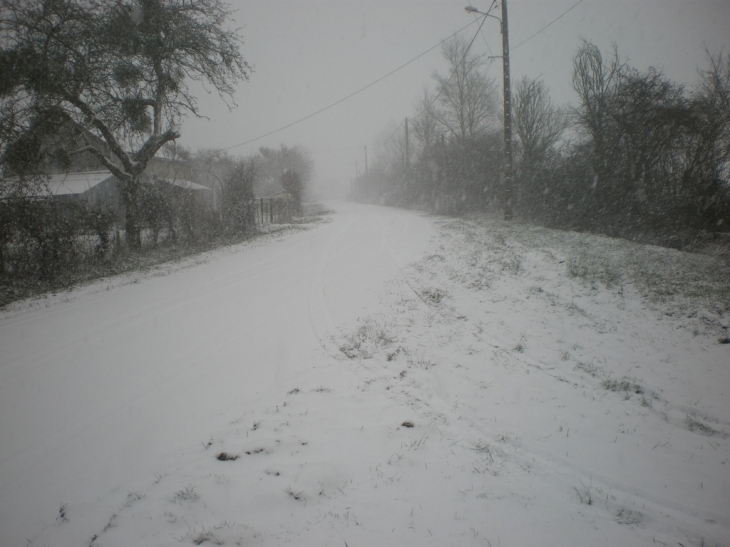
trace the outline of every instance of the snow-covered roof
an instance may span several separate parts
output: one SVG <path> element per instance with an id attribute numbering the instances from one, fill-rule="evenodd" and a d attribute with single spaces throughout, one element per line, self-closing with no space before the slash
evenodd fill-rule
<path id="1" fill-rule="evenodd" d="M 113 176 L 110 171 L 97 171 L 74 173 L 63 173 L 50 175 L 47 183 L 51 194 L 57 196 L 79 194 L 83 193 Z"/>
<path id="2" fill-rule="evenodd" d="M 81 194 L 113 176 L 111 172 L 106 170 L 98 171 L 70 173 L 63 173 L 50 175 L 47 183 L 51 194 L 55 196 Z M 198 191 L 211 191 L 211 189 L 205 186 L 185 179 L 158 177 L 158 178 L 178 187 L 189 190 Z"/>
<path id="3" fill-rule="evenodd" d="M 171 184 L 185 189 L 198 191 L 203 190 L 211 191 L 211 188 L 188 180 L 182 179 L 173 179 L 157 177 Z"/>

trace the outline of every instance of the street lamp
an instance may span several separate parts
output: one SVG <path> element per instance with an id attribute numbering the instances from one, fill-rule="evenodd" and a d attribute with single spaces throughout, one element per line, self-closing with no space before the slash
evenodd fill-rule
<path id="1" fill-rule="evenodd" d="M 502 14 L 502 18 L 486 13 L 480 11 L 472 6 L 468 6 L 464 9 L 470 13 L 479 14 L 485 17 L 492 17 L 500 21 L 501 26 L 503 49 L 503 72 L 504 116 L 504 145 L 505 149 L 504 166 L 504 199 L 505 203 L 504 216 L 504 220 L 511 220 L 513 216 L 512 200 L 513 196 L 513 164 L 511 120 L 511 92 L 509 62 L 509 50 L 508 29 L 507 0 L 501 0 Z"/>

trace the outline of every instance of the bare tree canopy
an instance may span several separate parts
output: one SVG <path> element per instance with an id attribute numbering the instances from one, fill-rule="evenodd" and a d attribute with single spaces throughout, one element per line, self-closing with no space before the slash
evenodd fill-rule
<path id="1" fill-rule="evenodd" d="M 296 173 L 301 183 L 301 187 L 304 188 L 308 186 L 312 178 L 314 168 L 314 164 L 307 150 L 299 146 L 286 146 L 282 144 L 278 149 L 263 147 L 259 149 L 263 161 L 262 172 L 262 179 L 267 188 L 263 191 L 270 193 L 284 189 L 280 186 L 281 178 L 286 172 Z"/>
<path id="2" fill-rule="evenodd" d="M 613 236 L 653 240 L 681 247 L 706 233 L 727 232 L 730 225 L 730 59 L 724 54 L 707 51 L 707 64 L 699 72 L 699 82 L 690 90 L 670 80 L 659 69 L 638 70 L 619 57 L 616 44 L 606 53 L 584 39 L 573 57 L 572 83 L 578 100 L 570 110 L 553 105 L 546 85 L 539 79 L 522 78 L 514 88 L 513 125 L 518 142 L 515 200 L 519 216 L 553 227 L 593 231 Z M 450 66 L 447 76 L 435 75 L 435 89 L 425 90 L 415 102 L 410 134 L 395 125 L 385 132 L 387 146 L 378 147 L 369 172 L 355 181 L 353 193 L 358 200 L 412 206 L 450 214 L 492 209 L 500 203 L 504 141 L 495 115 L 499 113 L 492 82 L 487 78 L 483 58 L 470 53 L 468 42 L 457 39 L 446 42 L 442 51 Z M 411 162 L 403 162 L 403 149 L 416 150 Z"/>
<path id="3" fill-rule="evenodd" d="M 542 80 L 533 80 L 525 77 L 516 84 L 514 100 L 514 125 L 520 144 L 522 162 L 532 166 L 544 159 L 550 149 L 556 145 L 567 127 L 567 117 L 563 111 L 553 105 L 547 88 Z"/>
<path id="4" fill-rule="evenodd" d="M 416 151 L 422 153 L 431 149 L 438 142 L 441 135 L 441 128 L 438 122 L 438 117 L 436 111 L 435 98 L 428 89 L 423 89 L 423 95 L 418 100 L 415 105 L 415 109 L 418 113 L 417 117 L 413 119 L 412 128 L 414 138 L 416 145 Z"/>
<path id="5" fill-rule="evenodd" d="M 229 30 L 224 26 L 230 13 L 221 0 L 0 0 L 0 65 L 3 75 L 0 93 L 0 165 L 7 171 L 25 170 L 41 163 L 47 153 L 46 138 L 64 128 L 72 127 L 77 147 L 61 152 L 67 154 L 90 153 L 122 182 L 128 212 L 126 224 L 134 246 L 137 230 L 134 211 L 134 201 L 139 178 L 149 161 L 164 144 L 179 137 L 179 124 L 185 114 L 199 115 L 196 100 L 188 85 L 189 80 L 197 80 L 211 86 L 224 98 L 232 99 L 238 81 L 248 79 L 251 69 L 240 53 L 241 40 L 237 30 Z"/>
<path id="6" fill-rule="evenodd" d="M 449 77 L 434 73 L 434 78 L 438 85 L 438 108 L 435 113 L 439 121 L 453 137 L 461 141 L 481 135 L 495 121 L 498 111 L 495 95 L 495 81 L 486 76 L 486 62 L 483 56 L 469 53 L 469 44 L 459 35 L 444 43 L 442 53 L 449 64 Z"/>
<path id="7" fill-rule="evenodd" d="M 706 124 L 718 143 L 717 152 L 728 169 L 727 165 L 730 161 L 730 57 L 719 53 L 714 54 L 706 49 L 706 54 L 709 66 L 708 68 L 700 72 L 701 78 L 699 88 L 695 94 L 695 100 L 702 104 L 701 109 L 707 116 Z"/>

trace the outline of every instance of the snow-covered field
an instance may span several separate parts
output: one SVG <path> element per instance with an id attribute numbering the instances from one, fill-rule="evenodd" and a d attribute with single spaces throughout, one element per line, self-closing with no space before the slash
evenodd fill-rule
<path id="1" fill-rule="evenodd" d="M 730 344 L 718 342 L 727 338 L 730 271 L 722 260 L 597 237 L 506 224 L 496 220 L 453 220 L 386 208 L 338 203 L 329 222 L 265 238 L 145 272 L 104 280 L 77 290 L 11 306 L 0 320 L 0 544 L 4 546 L 319 545 L 506 545 L 730 545 Z"/>

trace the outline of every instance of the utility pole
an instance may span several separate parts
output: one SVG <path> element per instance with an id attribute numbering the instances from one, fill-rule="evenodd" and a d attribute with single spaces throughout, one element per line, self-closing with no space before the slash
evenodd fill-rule
<path id="1" fill-rule="evenodd" d="M 504 220 L 511 220 L 513 216 L 513 162 L 512 139 L 511 94 L 509 59 L 508 16 L 507 0 L 501 0 L 502 18 L 478 10 L 472 6 L 466 6 L 466 11 L 470 13 L 477 13 L 487 17 L 491 17 L 500 20 L 503 42 L 503 83 L 504 105 L 504 175 L 503 188 L 504 210 Z"/>
<path id="2" fill-rule="evenodd" d="M 512 139 L 511 96 L 509 56 L 508 21 L 507 0 L 501 0 L 502 12 L 503 63 L 503 83 L 504 105 L 504 141 L 505 150 L 504 183 L 504 198 L 505 202 L 504 219 L 510 221 L 513 217 L 513 209 L 512 205 L 513 193 L 513 164 Z"/>
<path id="3" fill-rule="evenodd" d="M 367 175 L 368 170 L 367 151 L 367 146 L 364 146 L 364 150 L 365 168 L 365 174 Z"/>

